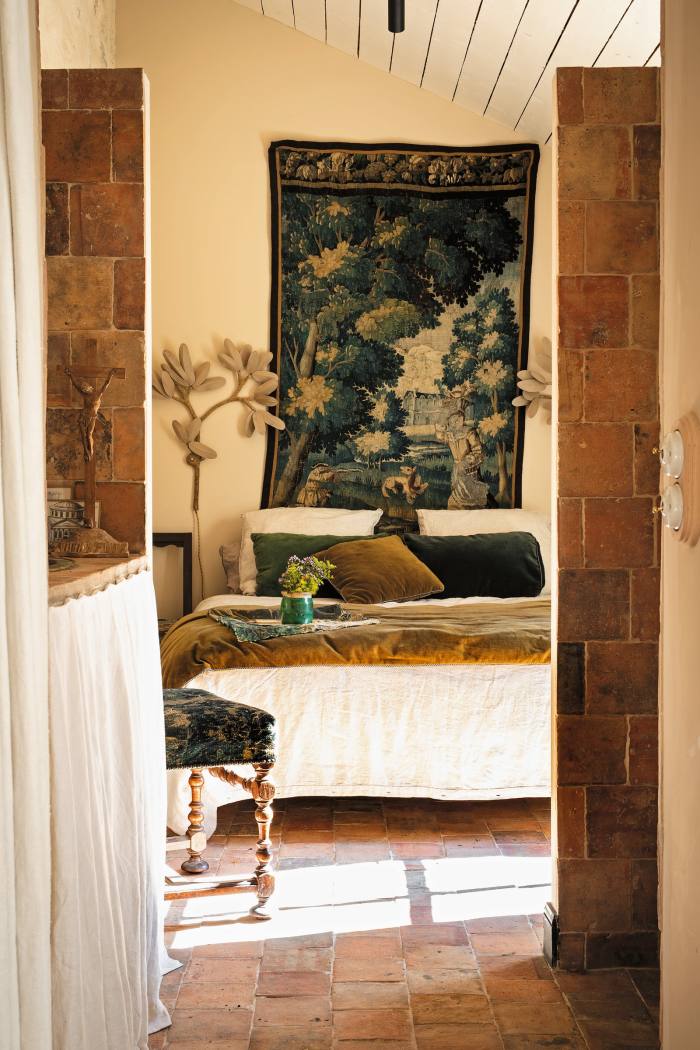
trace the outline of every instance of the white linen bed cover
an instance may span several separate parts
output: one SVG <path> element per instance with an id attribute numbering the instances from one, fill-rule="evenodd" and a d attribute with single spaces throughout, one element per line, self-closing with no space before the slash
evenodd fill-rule
<path id="1" fill-rule="evenodd" d="M 428 797 L 438 799 L 483 799 L 548 796 L 550 792 L 550 665 L 466 665 L 418 666 L 344 666 L 237 669 L 202 672 L 186 685 L 207 689 L 218 696 L 272 712 L 277 721 L 277 762 L 273 774 L 278 797 L 333 796 Z M 187 771 L 168 771 L 168 827 L 182 835 L 188 826 L 189 793 Z M 246 797 L 242 790 L 211 777 L 204 777 L 205 834 L 213 834 L 218 806 Z M 212 597 L 199 604 L 198 611 L 229 606 L 254 607 L 275 605 L 276 599 L 226 594 Z M 516 607 L 520 599 L 426 599 L 411 605 L 455 605 L 486 601 Z M 231 766 L 248 777 L 252 768 Z"/>

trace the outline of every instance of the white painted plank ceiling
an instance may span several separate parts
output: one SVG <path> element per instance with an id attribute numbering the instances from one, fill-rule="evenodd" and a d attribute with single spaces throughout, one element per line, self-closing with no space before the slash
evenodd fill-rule
<path id="1" fill-rule="evenodd" d="M 422 87 L 449 100 L 453 99 L 480 6 L 480 0 L 441 0 L 437 11 L 431 44 L 428 55 Z"/>
<path id="2" fill-rule="evenodd" d="M 373 2 L 369 0 L 363 0 L 361 8 L 360 44 L 359 59 L 385 71 L 389 71 L 391 62 L 394 42 L 394 37 L 387 29 L 387 13 L 386 4 Z"/>
<path id="3" fill-rule="evenodd" d="M 325 0 L 307 0 L 303 3 L 294 3 L 295 28 L 306 34 L 324 42 L 326 38 L 326 9 Z"/>
<path id="4" fill-rule="evenodd" d="M 360 23 L 360 0 L 326 0 L 326 42 L 331 46 L 352 55 L 357 55 Z"/>
<path id="5" fill-rule="evenodd" d="M 387 0 L 236 0 L 239 4 L 304 33 L 391 74 L 521 132 L 524 138 L 546 141 L 552 132 L 552 79 L 557 66 L 620 66 L 660 64 L 660 0 L 406 0 L 406 30 L 394 36 L 387 31 Z"/>

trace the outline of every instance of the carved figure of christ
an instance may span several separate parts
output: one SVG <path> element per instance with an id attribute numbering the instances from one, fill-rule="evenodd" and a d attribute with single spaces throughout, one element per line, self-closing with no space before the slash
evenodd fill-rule
<path id="1" fill-rule="evenodd" d="M 95 427 L 98 421 L 104 423 L 100 410 L 103 397 L 112 379 L 126 377 L 125 368 L 98 368 L 82 367 L 64 369 L 74 387 L 82 397 L 83 405 L 79 417 L 79 424 L 83 448 L 83 456 L 85 464 L 84 477 L 84 521 L 87 528 L 95 528 L 96 478 L 96 467 L 94 437 Z"/>

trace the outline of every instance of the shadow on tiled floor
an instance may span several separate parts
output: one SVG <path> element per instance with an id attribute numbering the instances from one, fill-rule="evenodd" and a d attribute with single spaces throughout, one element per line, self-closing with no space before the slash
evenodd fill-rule
<path id="1" fill-rule="evenodd" d="M 265 924 L 247 920 L 248 895 L 196 899 L 174 905 L 167 916 L 167 942 L 184 966 L 164 979 L 162 996 L 172 1013 L 172 1028 L 151 1038 L 151 1048 L 243 1050 L 517 1050 L 548 1047 L 605 1050 L 657 1047 L 658 974 L 648 971 L 612 971 L 583 975 L 552 973 L 541 956 L 542 909 L 550 895 L 549 802 L 541 799 L 471 803 L 362 799 L 298 799 L 276 802 L 273 832 L 278 876 L 275 917 Z M 250 802 L 219 809 L 220 823 L 206 855 L 219 874 L 249 873 L 254 867 L 255 826 Z"/>

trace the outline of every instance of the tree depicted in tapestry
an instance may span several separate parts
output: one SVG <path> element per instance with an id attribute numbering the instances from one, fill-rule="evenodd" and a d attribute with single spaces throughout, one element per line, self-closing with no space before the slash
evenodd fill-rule
<path id="1" fill-rule="evenodd" d="M 517 372 L 526 365 L 532 213 L 538 152 L 536 146 L 452 150 L 394 146 L 356 147 L 277 142 L 270 149 L 273 220 L 273 281 L 271 337 L 280 377 L 280 413 L 287 430 L 269 435 L 264 498 L 265 505 L 383 507 L 386 528 L 408 526 L 418 508 L 476 508 L 519 505 L 523 431 L 522 409 L 513 407 Z"/>

